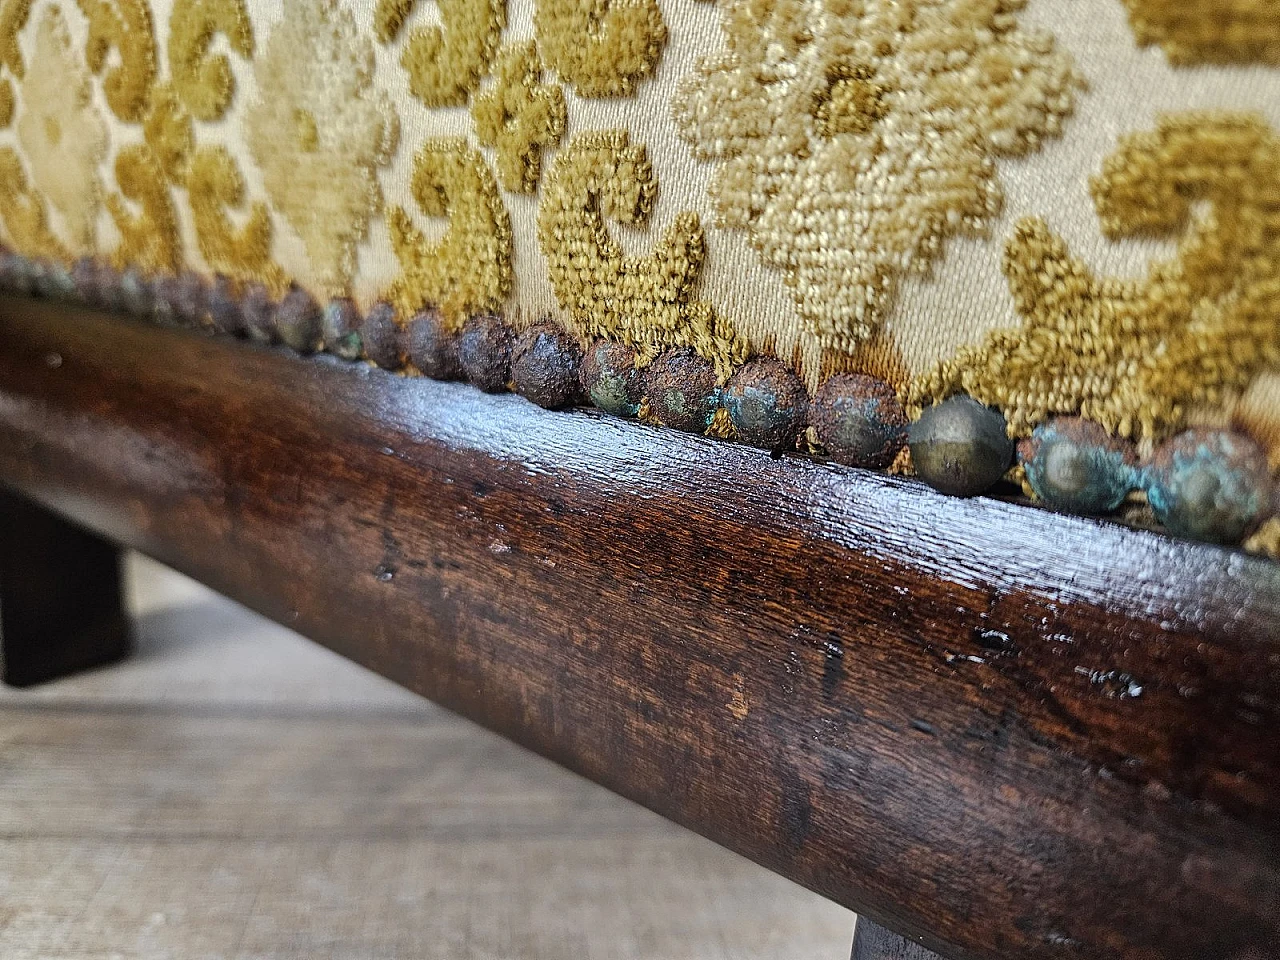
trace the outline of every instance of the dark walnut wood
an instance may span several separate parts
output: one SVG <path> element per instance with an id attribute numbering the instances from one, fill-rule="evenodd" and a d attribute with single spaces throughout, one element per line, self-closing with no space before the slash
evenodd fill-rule
<path id="1" fill-rule="evenodd" d="M 942 960 L 938 955 L 917 944 L 910 941 L 862 916 L 856 923 L 851 960 Z"/>
<path id="2" fill-rule="evenodd" d="M 1280 566 L 1233 552 L 995 501 L 947 499 L 921 485 L 585 413 L 548 413 L 518 398 L 198 335 L 152 329 L 85 311 L 14 300 L 0 302 L 0 480 L 109 538 L 138 548 L 370 667 L 952 958 L 1274 958 L 1280 950 Z"/>
<path id="3" fill-rule="evenodd" d="M 129 629 L 122 603 L 119 548 L 28 501 L 0 490 L 0 681 L 13 686 L 26 686 L 118 660 L 129 651 Z"/>

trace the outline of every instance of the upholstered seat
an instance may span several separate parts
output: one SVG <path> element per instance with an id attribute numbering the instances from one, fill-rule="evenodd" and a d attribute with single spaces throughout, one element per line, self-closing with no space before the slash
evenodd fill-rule
<path id="1" fill-rule="evenodd" d="M 614 351 L 603 375 L 639 373 L 623 412 L 683 428 L 929 477 L 938 459 L 859 457 L 834 435 L 866 422 L 865 395 L 895 391 L 911 417 L 959 392 L 993 408 L 1016 440 L 1064 415 L 1091 421 L 1069 467 L 1009 476 L 1058 508 L 1113 509 L 1147 496 L 1176 532 L 1234 541 L 1260 529 L 1271 511 L 1265 475 L 1280 460 L 1280 222 L 1280 25 L 1263 0 L 1096 0 L 1068 5 L 1017 0 L 663 4 L 543 0 L 346 5 L 328 0 L 118 2 L 11 4 L 5 23 L 7 127 L 0 153 L 11 284 L 21 289 L 80 260 L 80 296 L 132 301 L 133 309 L 444 378 L 471 374 L 451 357 L 468 323 L 484 317 L 498 357 L 483 386 L 521 389 L 541 372 L 506 367 L 508 351 L 526 352 L 530 327 L 552 335 L 526 365 L 558 364 L 572 387 L 581 349 L 597 344 Z M 1231 437 L 1195 435 L 1162 455 L 1241 465 L 1216 481 L 1229 505 L 1171 503 L 1191 488 L 1158 475 L 1154 450 L 1193 424 L 1233 430 Z M 1217 509 L 1248 514 L 1216 530 L 1179 517 Z M 870 427 L 892 436 L 903 415 L 891 401 Z M 1082 500 L 1061 488 L 1079 481 L 1120 494 Z M 999 472 L 990 462 L 956 489 L 983 490 Z M 577 399 L 562 386 L 533 399 L 565 406 Z M 782 409 L 743 410 L 742 388 Z M 664 403 L 671 389 L 699 411 L 690 417 Z M 1275 524 L 1251 545 L 1276 548 Z M 766 430 L 746 419 L 781 418 Z"/>

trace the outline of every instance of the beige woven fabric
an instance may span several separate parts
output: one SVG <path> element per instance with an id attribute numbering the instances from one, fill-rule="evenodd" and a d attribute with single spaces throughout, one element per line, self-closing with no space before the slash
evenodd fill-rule
<path id="1" fill-rule="evenodd" d="M 1280 71 L 1266 38 L 1280 16 L 1245 0 L 1200 3 L 1206 23 L 1253 16 L 1249 49 L 1233 49 L 1226 35 L 1173 36 L 1158 0 L 736 0 L 711 3 L 680 0 L 500 0 L 368 4 L 329 0 L 35 0 L 3 5 L 13 40 L 1 58 L 15 105 L 0 137 L 0 177 L 6 242 L 24 253 L 82 255 L 306 286 L 319 298 L 350 292 L 364 308 L 387 296 L 406 312 L 426 300 L 450 304 L 451 315 L 498 307 L 518 326 L 548 315 L 581 334 L 609 334 L 653 349 L 686 342 L 726 367 L 753 353 L 772 353 L 796 364 L 812 388 L 834 369 L 867 369 L 904 388 L 997 330 L 1027 328 L 1011 291 L 1006 249 L 1026 218 L 1038 218 L 1096 278 L 1141 282 L 1155 262 L 1182 257 L 1187 225 L 1159 236 L 1119 235 L 1101 219 L 1092 181 L 1130 137 L 1157 130 L 1165 117 L 1247 117 L 1280 132 Z M 1181 391 L 1173 412 L 1139 439 L 1190 419 L 1244 424 L 1280 458 L 1280 319 L 1266 330 L 1254 319 L 1208 326 L 1198 337 L 1246 371 Z M 1249 207 L 1262 224 L 1280 196 L 1264 162 Z M 176 235 L 167 248 L 143 200 L 149 191 L 169 203 Z M 147 21 L 154 35 L 153 70 L 131 69 Z M 1212 198 L 1193 195 L 1193 218 L 1215 215 Z M 1240 253 L 1241 262 L 1266 259 L 1266 243 Z M 1135 405 L 1171 405 L 1138 389 Z"/>

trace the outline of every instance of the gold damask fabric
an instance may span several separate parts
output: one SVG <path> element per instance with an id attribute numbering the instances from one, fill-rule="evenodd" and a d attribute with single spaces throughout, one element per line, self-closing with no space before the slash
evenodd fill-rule
<path id="1" fill-rule="evenodd" d="M 1052 414 L 1079 413 L 1148 447 L 1188 423 L 1230 423 L 1253 434 L 1280 466 L 1280 10 L 1272 0 L 446 0 L 5 0 L 0 5 L 0 209 L 6 242 L 20 254 L 69 260 L 88 254 L 156 273 L 192 269 L 283 291 L 296 282 L 319 299 L 350 294 L 364 310 L 387 299 L 404 319 L 431 303 L 456 327 L 475 312 L 499 311 L 517 328 L 548 318 L 585 339 L 603 337 L 633 345 L 643 362 L 672 346 L 692 347 L 724 378 L 755 354 L 791 362 L 812 390 L 834 371 L 866 371 L 890 381 L 914 411 L 957 390 L 1000 408 L 1019 436 Z"/>

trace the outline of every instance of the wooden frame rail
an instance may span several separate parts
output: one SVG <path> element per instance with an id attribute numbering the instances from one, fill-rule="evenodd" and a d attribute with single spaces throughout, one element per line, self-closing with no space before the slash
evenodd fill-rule
<path id="1" fill-rule="evenodd" d="M 581 412 L 547 413 L 518 398 L 193 334 L 156 329 L 91 311 L 8 298 L 0 301 L 0 482 L 112 541 L 138 548 L 356 660 L 681 823 L 942 953 L 959 958 L 1261 958 L 1280 956 L 1280 566 L 1233 552 L 991 500 L 954 501 L 916 484 Z"/>

